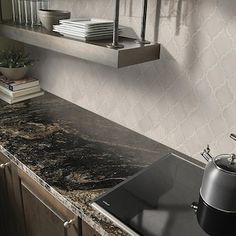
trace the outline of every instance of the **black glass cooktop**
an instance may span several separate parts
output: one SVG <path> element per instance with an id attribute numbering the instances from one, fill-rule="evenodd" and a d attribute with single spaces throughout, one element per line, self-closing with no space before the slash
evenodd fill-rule
<path id="1" fill-rule="evenodd" d="M 99 210 L 122 228 L 132 235 L 157 236 L 203 236 L 207 234 L 202 230 L 198 224 L 196 216 L 194 211 L 191 207 L 192 202 L 198 201 L 202 177 L 203 173 L 203 169 L 198 166 L 184 160 L 174 154 L 170 154 L 157 161 L 149 167 L 140 172 L 135 176 L 116 187 L 93 202 L 92 206 Z"/>

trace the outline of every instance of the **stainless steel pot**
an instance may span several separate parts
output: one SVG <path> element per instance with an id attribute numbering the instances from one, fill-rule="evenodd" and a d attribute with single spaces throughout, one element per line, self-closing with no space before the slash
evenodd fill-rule
<path id="1" fill-rule="evenodd" d="M 200 190 L 200 194 L 203 200 L 210 206 L 218 210 L 228 212 L 232 212 L 236 213 L 236 154 L 223 154 L 212 158 L 212 157 L 208 159 L 208 163 L 205 169 L 201 188 Z M 208 152 L 208 157 L 210 156 Z"/>
<path id="2" fill-rule="evenodd" d="M 231 235 L 236 236 L 236 154 L 225 154 L 214 157 L 211 156 L 209 146 L 201 154 L 208 162 L 205 169 L 203 177 L 202 184 L 200 191 L 200 195 L 198 204 L 192 206 L 197 212 L 197 217 L 199 225 L 210 235 L 218 236 L 227 235 L 227 236 Z M 233 138 L 236 142 L 236 135 L 231 134 L 230 138 Z"/>

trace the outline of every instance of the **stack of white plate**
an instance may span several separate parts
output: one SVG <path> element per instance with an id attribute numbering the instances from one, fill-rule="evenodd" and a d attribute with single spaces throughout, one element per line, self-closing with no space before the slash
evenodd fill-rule
<path id="1" fill-rule="evenodd" d="M 113 34 L 113 21 L 109 20 L 100 19 L 94 18 L 81 18 L 77 19 L 71 19 L 61 20 L 59 21 L 60 25 L 54 25 L 53 27 L 53 31 L 57 32 L 67 37 L 73 38 L 85 41 L 90 40 L 95 40 L 111 38 Z"/>

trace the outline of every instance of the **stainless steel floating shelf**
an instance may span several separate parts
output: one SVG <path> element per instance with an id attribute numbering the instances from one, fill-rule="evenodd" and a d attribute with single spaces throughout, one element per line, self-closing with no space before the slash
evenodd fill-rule
<path id="1" fill-rule="evenodd" d="M 101 64 L 117 68 L 138 64 L 159 59 L 160 53 L 160 44 L 137 44 L 134 39 L 124 38 L 120 37 L 119 42 L 125 46 L 121 49 L 113 49 L 107 48 L 107 44 L 111 43 L 111 40 L 104 40 L 85 42 L 64 37 L 57 34 L 51 33 L 47 31 L 41 27 L 35 27 L 35 28 L 24 26 L 15 25 L 11 23 L 4 23 L 0 25 L 0 36 L 15 40 L 27 44 L 61 53 L 79 58 Z"/>

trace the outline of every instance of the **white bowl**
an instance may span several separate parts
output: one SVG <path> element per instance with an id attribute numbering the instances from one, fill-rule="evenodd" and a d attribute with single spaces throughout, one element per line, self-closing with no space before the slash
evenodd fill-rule
<path id="1" fill-rule="evenodd" d="M 67 11 L 55 10 L 45 10 L 41 9 L 38 11 L 39 17 L 43 27 L 50 31 L 54 30 L 53 29 L 53 25 L 55 25 L 59 24 L 59 20 L 65 19 L 69 19 L 71 15 L 71 13 Z"/>
<path id="2" fill-rule="evenodd" d="M 10 68 L 0 67 L 0 71 L 7 79 L 12 80 L 18 80 L 24 78 L 27 73 L 29 69 L 29 66 L 24 66 L 26 67 L 14 68 Z"/>

